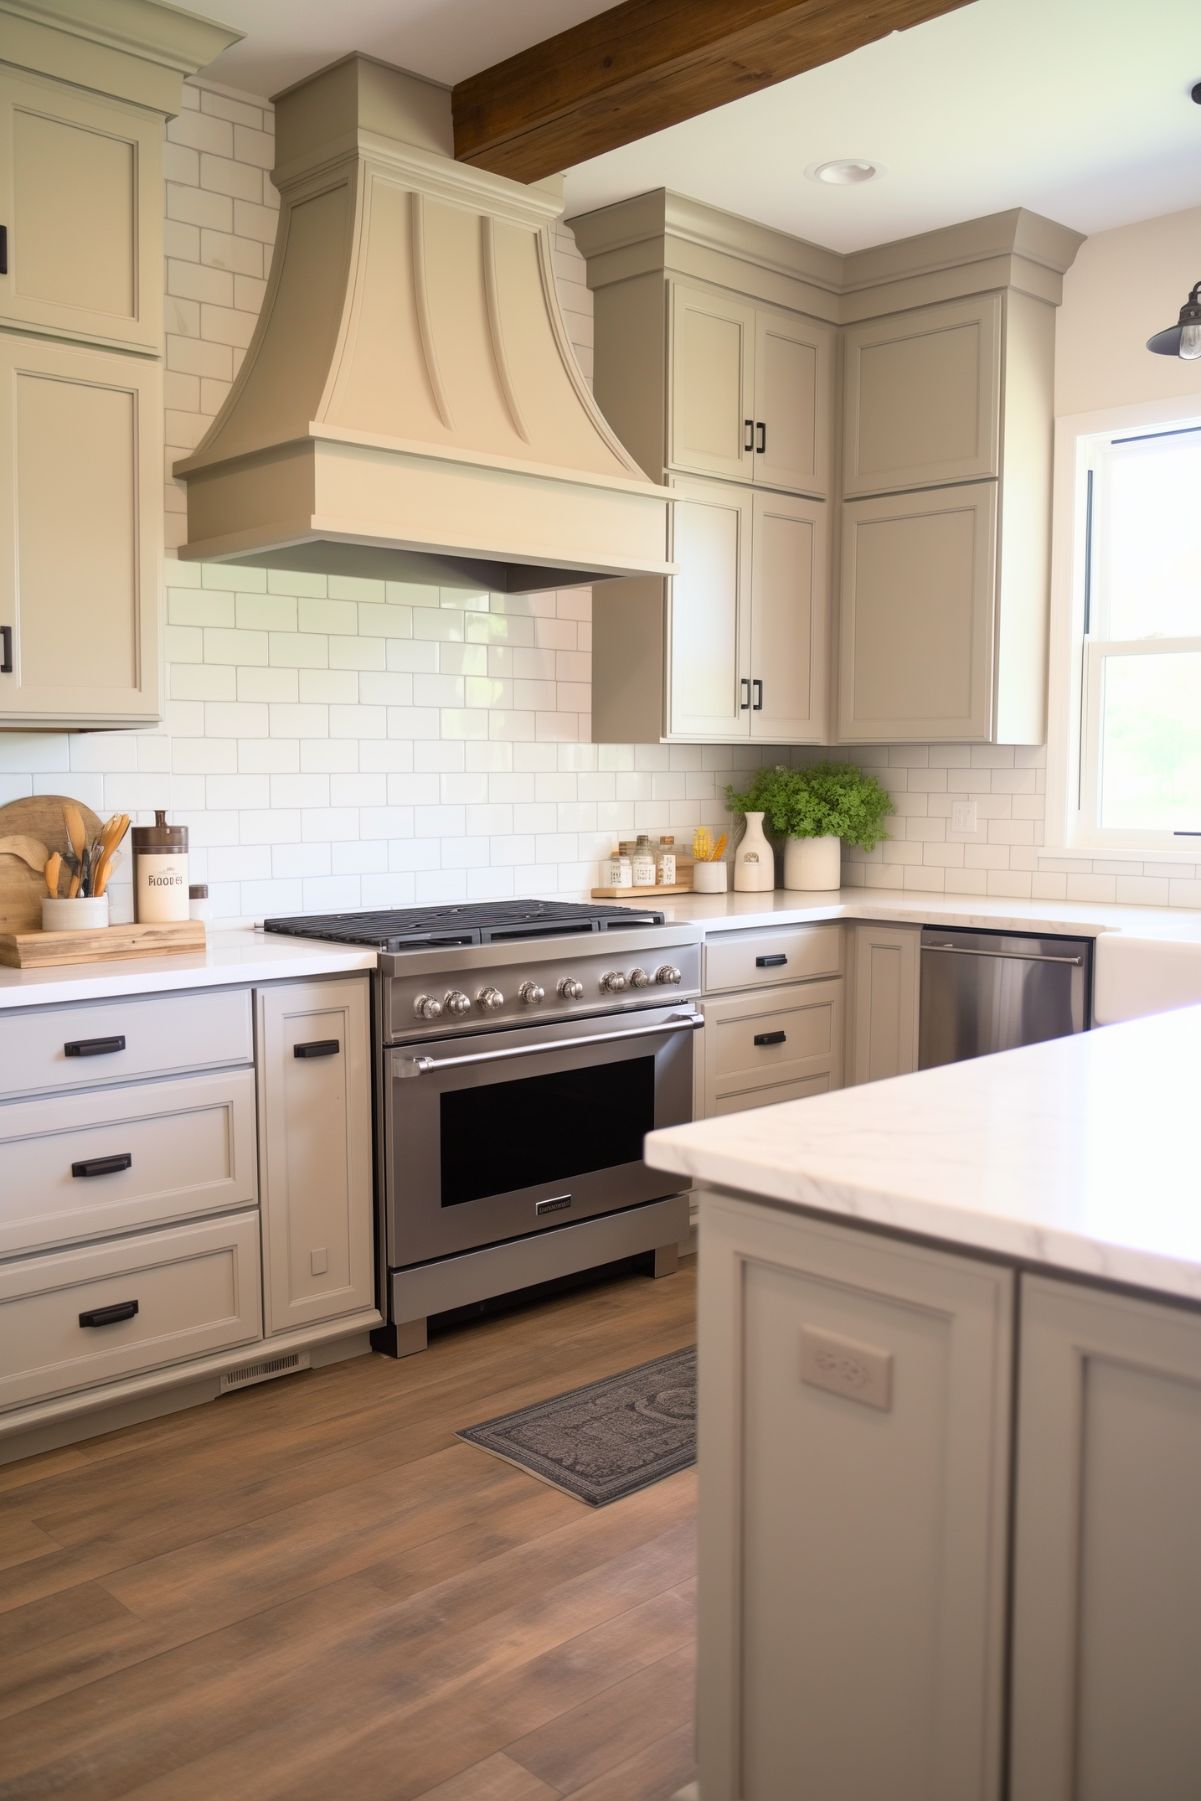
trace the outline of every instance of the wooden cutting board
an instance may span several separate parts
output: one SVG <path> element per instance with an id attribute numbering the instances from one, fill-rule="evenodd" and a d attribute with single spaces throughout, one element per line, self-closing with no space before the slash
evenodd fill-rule
<path id="1" fill-rule="evenodd" d="M 41 928 L 41 900 L 47 891 L 42 870 L 33 871 L 21 855 L 3 849 L 3 840 L 12 837 L 24 838 L 44 847 L 46 856 L 55 851 L 65 855 L 70 847 L 62 811 L 65 797 L 60 795 L 37 795 L 0 806 L 0 933 L 14 933 Z M 101 822 L 95 813 L 79 802 L 80 809 L 89 838 L 99 834 Z"/>

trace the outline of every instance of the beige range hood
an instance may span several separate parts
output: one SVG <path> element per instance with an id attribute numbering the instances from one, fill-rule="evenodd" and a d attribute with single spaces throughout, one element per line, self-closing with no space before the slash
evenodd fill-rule
<path id="1" fill-rule="evenodd" d="M 182 558 L 516 592 L 575 585 L 633 573 L 666 574 L 668 491 L 649 480 L 614 435 L 593 400 L 569 345 L 554 286 L 549 229 L 561 202 L 546 186 L 527 187 L 453 161 L 449 90 L 360 55 L 353 54 L 276 98 L 276 180 L 283 204 L 270 277 L 257 329 L 222 410 L 198 448 L 174 467 L 187 484 L 188 536 Z"/>

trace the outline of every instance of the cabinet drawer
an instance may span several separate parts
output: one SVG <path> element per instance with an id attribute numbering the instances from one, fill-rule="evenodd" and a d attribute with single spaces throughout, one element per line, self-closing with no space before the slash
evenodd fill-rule
<path id="1" fill-rule="evenodd" d="M 721 1100 L 763 1089 L 779 1088 L 817 1076 L 842 1076 L 843 984 L 838 979 L 808 983 L 766 995 L 756 994 L 705 1003 L 705 1064 L 711 1111 L 720 1111 Z"/>
<path id="2" fill-rule="evenodd" d="M 841 974 L 842 936 L 840 924 L 826 925 L 774 928 L 759 932 L 733 932 L 720 934 L 705 940 L 705 992 L 718 992 Z"/>
<path id="3" fill-rule="evenodd" d="M 0 1408 L 12 1408 L 58 1394 L 122 1378 L 254 1340 L 261 1334 L 258 1213 L 250 1212 L 39 1257 L 20 1259 L 0 1267 Z"/>
<path id="4" fill-rule="evenodd" d="M 255 1098 L 253 1070 L 245 1070 L 52 1097 L 0 1108 L 0 1257 L 255 1203 Z"/>
<path id="5" fill-rule="evenodd" d="M 711 1118 L 802 1099 L 832 1091 L 837 1085 L 832 1071 L 791 1082 L 717 1097 L 708 1113 Z"/>
<path id="6" fill-rule="evenodd" d="M 205 992 L 127 999 L 32 1011 L 11 1011 L 0 1016 L 0 1097 L 6 1099 L 39 1092 L 98 1085 L 253 1061 L 250 993 L 246 990 L 214 990 Z"/>

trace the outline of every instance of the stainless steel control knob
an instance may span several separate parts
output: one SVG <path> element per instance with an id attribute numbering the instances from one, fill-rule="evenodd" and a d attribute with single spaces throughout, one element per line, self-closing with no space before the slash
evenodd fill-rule
<path id="1" fill-rule="evenodd" d="M 627 976 L 621 972 L 609 972 L 602 976 L 600 985 L 603 992 L 618 993 L 624 991 L 627 986 Z"/>
<path id="2" fill-rule="evenodd" d="M 668 965 L 664 965 L 657 970 L 655 976 L 656 983 L 662 985 L 675 985 L 681 982 L 681 973 L 678 968 Z"/>
<path id="3" fill-rule="evenodd" d="M 522 1002 L 529 1005 L 535 1005 L 541 1003 L 545 997 L 545 989 L 537 983 L 532 981 L 527 981 L 520 985 L 519 994 Z"/>
<path id="4" fill-rule="evenodd" d="M 414 1011 L 416 1018 L 424 1020 L 434 1020 L 439 1018 L 443 1011 L 443 1003 L 435 997 L 425 994 L 419 994 L 414 1001 Z"/>
<path id="5" fill-rule="evenodd" d="M 564 977 L 557 983 L 557 991 L 560 997 L 567 1000 L 578 1000 L 583 997 L 584 991 L 583 984 L 576 979 Z"/>
<path id="6" fill-rule="evenodd" d="M 504 1005 L 504 994 L 494 987 L 488 987 L 479 992 L 477 999 L 478 1005 L 483 1009 L 489 1011 L 496 1011 Z"/>
<path id="7" fill-rule="evenodd" d="M 469 996 L 461 991 L 449 991 L 445 997 L 444 1006 L 447 1012 L 458 1016 L 462 1016 L 471 1010 L 471 1002 Z"/>
<path id="8" fill-rule="evenodd" d="M 633 988 L 640 989 L 651 985 L 653 979 L 642 967 L 636 967 L 630 972 L 629 983 Z"/>

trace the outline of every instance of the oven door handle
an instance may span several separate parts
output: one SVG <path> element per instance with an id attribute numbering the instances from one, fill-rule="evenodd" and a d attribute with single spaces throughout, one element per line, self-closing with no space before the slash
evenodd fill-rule
<path id="1" fill-rule="evenodd" d="M 624 1043 L 631 1040 L 699 1029 L 704 1025 L 703 1015 L 692 1013 L 671 1016 L 660 1024 L 602 1033 L 570 1040 L 559 1040 L 507 1048 L 496 1051 L 440 1058 L 425 1056 L 404 1057 L 396 1059 L 395 1076 L 401 1080 L 424 1074 L 608 1044 Z"/>

